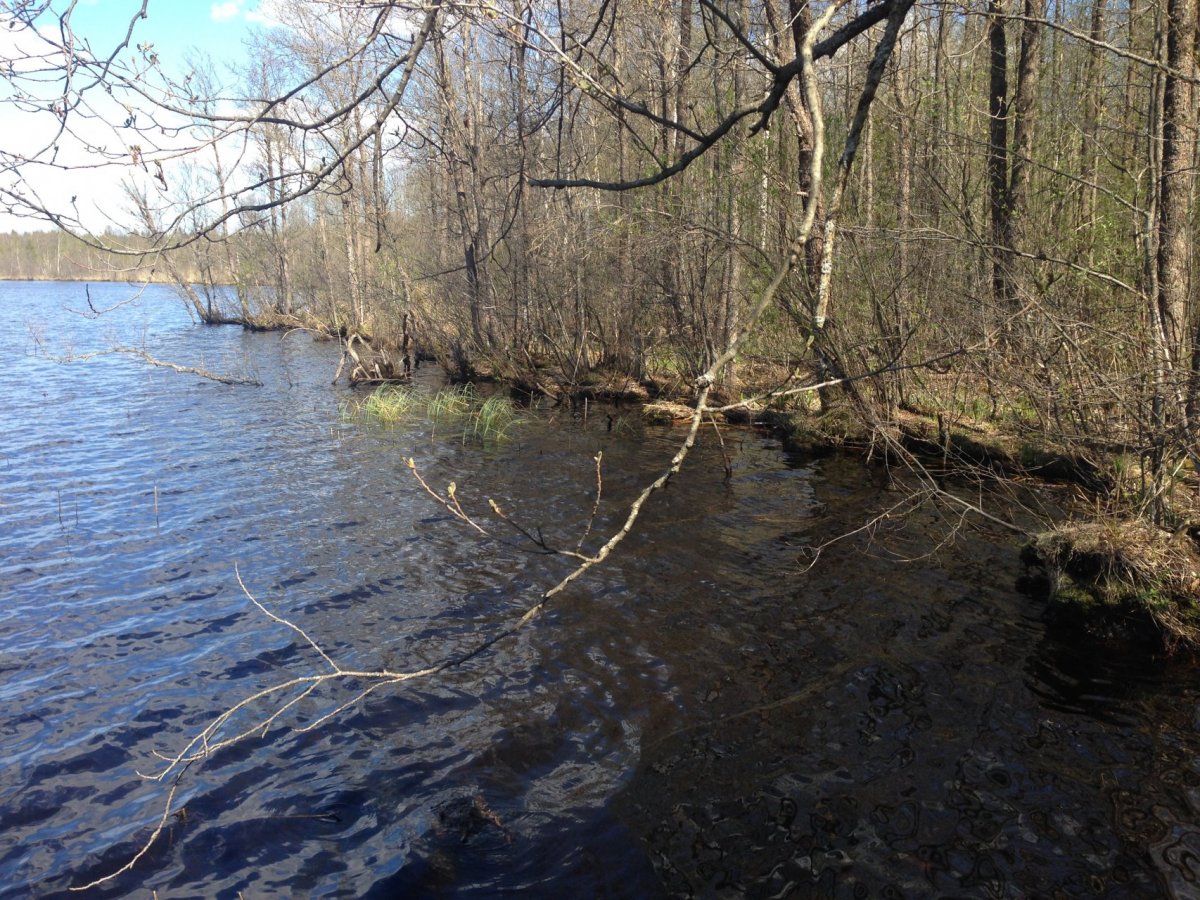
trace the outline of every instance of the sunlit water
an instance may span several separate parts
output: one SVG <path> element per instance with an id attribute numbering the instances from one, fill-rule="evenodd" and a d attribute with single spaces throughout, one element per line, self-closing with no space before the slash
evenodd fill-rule
<path id="1" fill-rule="evenodd" d="M 928 557 L 952 524 L 927 513 L 829 546 L 807 573 L 808 548 L 854 529 L 897 500 L 859 461 L 796 459 L 760 433 L 726 432 L 732 479 L 711 433 L 621 550 L 524 630 L 459 668 L 367 697 L 306 734 L 291 730 L 354 698 L 360 683 L 336 684 L 306 699 L 261 734 L 194 764 L 182 776 L 162 836 L 131 870 L 91 895 L 228 896 L 714 896 L 1196 896 L 1200 765 L 1195 671 L 1121 664 L 1048 635 L 1036 601 L 1019 594 L 1012 536 L 970 532 Z M 0 284 L 0 860 L 3 896 L 51 896 L 119 869 L 137 853 L 161 816 L 169 785 L 141 780 L 220 712 L 266 686 L 328 669 L 298 635 L 256 610 L 236 582 L 308 633 L 344 668 L 413 670 L 461 652 L 513 622 L 570 564 L 544 554 L 487 513 L 488 496 L 553 545 L 574 549 L 595 504 L 595 453 L 604 451 L 602 504 L 585 550 L 618 525 L 624 505 L 668 457 L 679 433 L 642 428 L 629 410 L 531 410 L 512 442 L 487 447 L 421 421 L 387 431 L 344 419 L 348 389 L 331 385 L 339 348 L 307 337 L 195 326 L 163 287 L 93 322 L 82 285 Z M 225 386 L 115 355 L 62 364 L 50 358 L 116 346 L 140 346 L 163 360 L 260 378 L 262 387 Z M 404 464 L 410 455 L 433 487 L 454 481 L 466 508 L 493 533 L 482 538 L 431 501 Z M 131 295 L 125 286 L 91 286 L 92 303 L 103 308 Z"/>

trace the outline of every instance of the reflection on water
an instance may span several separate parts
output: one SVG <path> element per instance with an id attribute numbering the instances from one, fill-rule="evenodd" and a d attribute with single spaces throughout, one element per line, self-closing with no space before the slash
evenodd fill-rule
<path id="1" fill-rule="evenodd" d="M 704 443 L 622 549 L 525 631 L 457 671 L 367 699 L 310 734 L 274 724 L 265 735 L 188 769 L 162 839 L 131 872 L 97 894 L 156 889 L 162 896 L 489 896 L 516 890 L 542 896 L 1189 896 L 1196 887 L 1200 763 L 1194 672 L 1123 666 L 1047 636 L 1035 603 L 1012 590 L 1019 573 L 1009 537 L 969 533 L 934 557 L 898 564 L 887 546 L 917 558 L 944 534 L 944 523 L 918 513 L 900 531 L 832 544 L 805 575 L 806 548 L 852 529 L 892 502 L 855 461 L 790 459 L 766 436 L 729 432 L 735 474 L 726 481 L 719 449 Z M 216 713 L 258 689 L 321 667 L 311 648 L 253 608 L 236 587 L 235 564 L 257 597 L 310 632 L 346 668 L 414 668 L 442 659 L 511 621 L 567 568 L 502 531 L 481 540 L 466 531 L 414 485 L 403 460 L 413 455 L 432 485 L 453 482 L 481 515 L 489 496 L 558 546 L 574 546 L 593 508 L 595 451 L 605 451 L 604 498 L 596 531 L 605 534 L 678 437 L 617 411 L 616 427 L 550 409 L 534 414 L 513 443 L 482 449 L 417 424 L 395 431 L 361 427 L 340 417 L 346 390 L 330 386 L 338 348 L 306 338 L 193 326 L 163 288 L 95 323 L 62 310 L 86 305 L 79 285 L 0 284 L 0 416 L 0 748 L 0 893 L 49 896 L 123 865 L 160 817 L 165 788 L 137 779 L 159 752 L 174 753 Z M 30 323 L 61 353 L 134 343 L 175 362 L 258 376 L 263 388 L 226 387 L 110 357 L 59 366 L 34 353 Z M 355 693 L 349 684 L 298 703 L 292 722 L 309 722 Z M 123 287 L 92 287 L 97 307 L 122 298 Z"/>

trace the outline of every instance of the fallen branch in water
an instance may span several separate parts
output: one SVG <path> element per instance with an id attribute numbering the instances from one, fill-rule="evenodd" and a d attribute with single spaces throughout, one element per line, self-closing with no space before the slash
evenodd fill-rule
<path id="1" fill-rule="evenodd" d="M 262 382 L 255 378 L 214 373 L 204 368 L 182 365 L 158 359 L 142 349 L 130 347 L 114 347 L 107 350 L 57 357 L 52 357 L 59 363 L 78 362 L 113 355 L 125 355 L 140 359 L 151 366 L 168 369 L 181 374 L 190 374 L 227 385 L 240 385 L 261 386 Z"/>
<path id="2" fill-rule="evenodd" d="M 409 672 L 395 672 L 390 670 L 360 671 L 343 668 L 306 632 L 296 624 L 270 611 L 249 591 L 235 565 L 235 577 L 245 597 L 268 618 L 289 628 L 301 637 L 330 668 L 329 672 L 291 678 L 251 694 L 212 719 L 175 756 L 155 755 L 167 764 L 156 774 L 137 774 L 144 779 L 159 782 L 173 780 L 156 827 L 137 852 L 119 869 L 85 884 L 69 887 L 71 891 L 85 891 L 107 883 L 127 872 L 149 851 L 164 830 L 181 778 L 191 764 L 266 730 L 283 715 L 326 683 L 347 680 L 373 682 L 353 696 L 308 724 L 294 729 L 299 733 L 315 730 L 336 715 L 378 689 L 442 671 L 459 660 L 448 660 L 434 666 Z M 221 733 L 236 715 L 261 701 L 281 697 L 280 705 L 255 718 L 254 723 L 231 736 L 222 738 Z"/>

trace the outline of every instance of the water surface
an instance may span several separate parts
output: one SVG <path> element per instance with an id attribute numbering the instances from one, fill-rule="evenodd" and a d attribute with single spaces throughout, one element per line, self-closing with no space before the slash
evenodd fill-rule
<path id="1" fill-rule="evenodd" d="M 1195 672 L 1122 663 L 1048 635 L 1036 602 L 1013 589 L 1020 573 L 1010 535 L 969 529 L 936 550 L 953 525 L 929 510 L 830 545 L 808 572 L 809 548 L 857 528 L 898 500 L 861 461 L 789 457 L 769 435 L 727 432 L 732 478 L 710 434 L 622 549 L 525 630 L 459 669 L 360 701 L 314 732 L 292 731 L 353 697 L 360 684 L 340 684 L 309 698 L 259 736 L 187 769 L 163 836 L 130 872 L 93 894 L 188 896 L 564 896 L 1195 896 L 1199 768 Z M 513 442 L 484 447 L 421 421 L 385 430 L 345 420 L 340 408 L 351 392 L 330 384 L 339 348 L 309 338 L 194 325 L 167 289 L 158 287 L 96 321 L 68 311 L 86 308 L 83 285 L 0 284 L 0 665 L 0 893 L 48 897 L 122 867 L 138 850 L 161 815 L 167 786 L 139 779 L 223 709 L 274 683 L 321 670 L 322 661 L 297 635 L 258 612 L 239 589 L 234 567 L 261 602 L 307 631 L 346 669 L 415 669 L 467 649 L 510 623 L 569 568 L 487 517 L 488 496 L 557 546 L 575 547 L 595 504 L 594 454 L 604 451 L 603 502 L 588 546 L 617 526 L 625 504 L 668 457 L 680 434 L 642 427 L 630 411 L 532 410 Z M 144 347 L 160 359 L 260 378 L 262 387 L 229 387 L 111 355 L 65 365 L 48 358 L 119 345 Z M 455 482 L 466 505 L 494 534 L 482 539 L 428 499 L 405 466 L 410 455 L 433 486 Z M 130 296 L 125 286 L 90 286 L 97 308 Z"/>

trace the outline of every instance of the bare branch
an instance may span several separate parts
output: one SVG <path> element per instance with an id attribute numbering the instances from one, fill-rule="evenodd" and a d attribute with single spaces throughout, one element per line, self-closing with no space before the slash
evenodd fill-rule
<path id="1" fill-rule="evenodd" d="M 181 365 L 158 359 L 143 349 L 131 347 L 113 347 L 106 350 L 57 357 L 53 357 L 57 362 L 64 363 L 85 361 L 111 355 L 124 355 L 140 359 L 151 366 L 168 369 L 177 373 L 194 375 L 217 382 L 229 385 L 261 386 L 262 382 L 256 378 L 226 375 L 212 372 L 199 367 Z"/>
<path id="2" fill-rule="evenodd" d="M 534 186 L 559 189 L 566 188 L 590 188 L 608 191 L 627 191 L 662 183 L 683 171 L 726 136 L 742 121 L 756 115 L 757 119 L 749 133 L 754 134 L 766 128 L 772 115 L 777 109 L 790 84 L 800 75 L 805 65 L 800 55 L 784 66 L 773 67 L 773 76 L 766 98 L 759 103 L 734 110 L 707 132 L 697 133 L 674 121 L 664 123 L 648 111 L 643 104 L 620 103 L 621 108 L 668 126 L 692 138 L 695 144 L 673 163 L 661 167 L 651 175 L 622 181 L 586 178 L 569 179 L 557 178 L 530 178 L 529 183 Z M 850 40 L 889 17 L 898 0 L 883 0 L 836 31 L 828 39 L 810 46 L 811 60 L 831 57 Z M 834 2 L 827 10 L 838 11 L 846 2 Z M 822 15 L 826 24 L 831 16 Z"/>
<path id="3" fill-rule="evenodd" d="M 443 497 L 431 488 L 421 475 L 416 466 L 415 459 L 409 457 L 406 462 L 409 469 L 425 491 L 455 517 L 474 528 L 482 535 L 488 535 L 487 531 L 470 518 L 463 510 L 456 496 L 456 484 L 451 482 L 447 490 L 447 497 Z"/>

